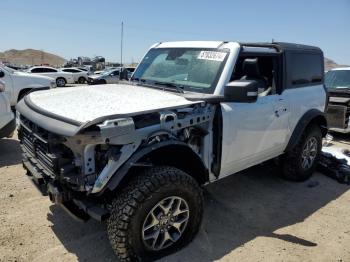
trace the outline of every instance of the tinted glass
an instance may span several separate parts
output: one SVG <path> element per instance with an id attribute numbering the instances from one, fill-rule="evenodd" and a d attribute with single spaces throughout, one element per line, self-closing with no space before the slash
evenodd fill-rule
<path id="1" fill-rule="evenodd" d="M 49 68 L 42 68 L 43 72 L 49 73 L 53 72 L 57 72 L 57 70 Z"/>
<path id="2" fill-rule="evenodd" d="M 323 80 L 323 65 L 322 56 L 318 54 L 304 53 L 291 53 L 287 56 L 288 80 L 288 84 L 295 87 L 307 85 L 322 84 Z"/>
<path id="3" fill-rule="evenodd" d="M 346 88 L 350 88 L 350 70 L 332 70 L 334 71 L 330 71 L 325 74 L 325 85 L 328 89 L 332 89 L 337 88 L 337 89 Z"/>
<path id="4" fill-rule="evenodd" d="M 35 68 L 30 71 L 33 73 L 42 73 L 42 71 L 43 73 L 42 68 Z"/>
<path id="5" fill-rule="evenodd" d="M 119 75 L 119 71 L 114 71 L 109 74 L 112 76 L 118 76 Z"/>

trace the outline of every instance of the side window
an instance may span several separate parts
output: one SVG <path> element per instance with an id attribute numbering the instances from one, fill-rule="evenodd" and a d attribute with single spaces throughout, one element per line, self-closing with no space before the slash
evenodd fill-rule
<path id="1" fill-rule="evenodd" d="M 31 73 L 42 73 L 42 71 L 43 73 L 42 68 L 35 68 L 31 70 Z"/>
<path id="2" fill-rule="evenodd" d="M 114 71 L 109 74 L 112 76 L 118 76 L 119 75 L 119 71 Z"/>
<path id="3" fill-rule="evenodd" d="M 241 55 L 238 59 L 236 63 L 235 68 L 231 77 L 230 81 L 241 80 L 255 80 L 259 82 L 263 88 L 259 89 L 259 94 L 267 90 L 266 95 L 276 94 L 280 92 L 280 88 L 278 76 L 278 61 L 279 61 L 277 56 L 261 55 L 262 56 L 250 54 L 248 52 Z M 250 66 L 246 66 L 249 62 Z M 257 65 L 255 67 L 252 63 Z"/>
<path id="4" fill-rule="evenodd" d="M 63 69 L 62 71 L 71 73 L 75 73 L 79 71 L 72 69 Z"/>
<path id="5" fill-rule="evenodd" d="M 311 85 L 319 84 L 323 84 L 323 63 L 321 54 L 307 53 L 289 53 L 287 56 L 287 86 L 291 88 L 296 88 Z"/>
<path id="6" fill-rule="evenodd" d="M 42 68 L 44 73 L 53 73 L 57 72 L 57 70 L 49 68 Z"/>

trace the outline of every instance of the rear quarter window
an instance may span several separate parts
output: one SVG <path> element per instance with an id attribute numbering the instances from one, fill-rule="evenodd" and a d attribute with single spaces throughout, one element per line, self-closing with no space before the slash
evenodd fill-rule
<path id="1" fill-rule="evenodd" d="M 312 85 L 323 84 L 323 78 L 324 74 L 323 69 L 323 57 L 321 54 L 308 52 L 291 52 L 287 54 L 287 88 L 295 88 L 308 86 Z"/>

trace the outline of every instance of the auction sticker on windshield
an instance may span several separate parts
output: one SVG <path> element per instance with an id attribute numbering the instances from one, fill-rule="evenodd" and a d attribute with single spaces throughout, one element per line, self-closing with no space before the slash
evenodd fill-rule
<path id="1" fill-rule="evenodd" d="M 211 51 L 201 51 L 198 56 L 197 58 L 200 59 L 216 61 L 222 61 L 224 60 L 227 53 L 223 52 Z"/>

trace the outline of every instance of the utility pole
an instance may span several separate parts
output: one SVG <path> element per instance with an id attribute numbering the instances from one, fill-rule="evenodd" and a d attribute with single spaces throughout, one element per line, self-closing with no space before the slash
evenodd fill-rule
<path id="1" fill-rule="evenodd" d="M 41 50 L 41 65 L 45 64 L 44 63 L 44 52 L 42 48 Z"/>
<path id="2" fill-rule="evenodd" d="M 123 21 L 121 24 L 121 66 L 123 66 Z"/>

